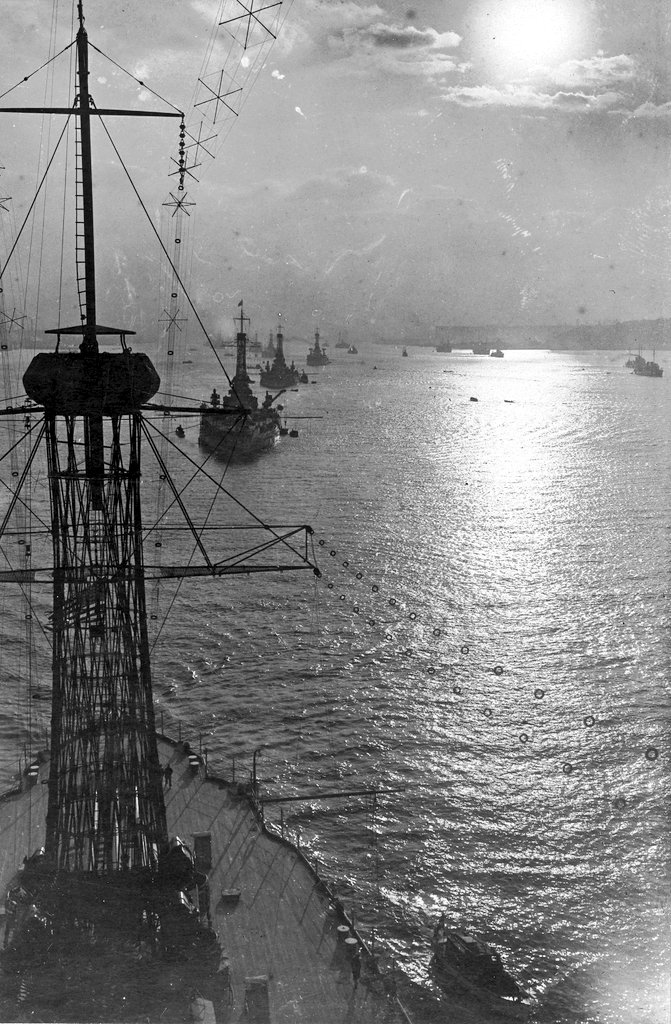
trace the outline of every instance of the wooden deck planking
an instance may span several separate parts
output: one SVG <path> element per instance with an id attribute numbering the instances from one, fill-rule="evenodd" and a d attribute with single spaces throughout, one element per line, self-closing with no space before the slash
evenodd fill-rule
<path id="1" fill-rule="evenodd" d="M 361 983 L 355 991 L 350 961 L 337 936 L 339 920 L 311 870 L 297 851 L 264 833 L 248 804 L 237 800 L 214 781 L 189 775 L 190 769 L 184 767 L 185 758 L 174 750 L 170 759 L 174 772 L 172 789 L 165 791 L 171 829 L 191 846 L 195 832 L 212 833 L 213 866 L 209 876 L 212 920 L 231 965 L 233 1000 L 226 1018 L 238 1021 L 243 1010 L 246 977 L 267 976 L 273 1024 L 327 1024 L 400 1020 L 395 1007 Z M 239 902 L 227 905 L 220 897 L 223 891 L 240 891 Z"/>
<path id="2" fill-rule="evenodd" d="M 267 976 L 271 1024 L 371 1024 L 375 1022 L 406 1022 L 397 1004 L 364 984 L 365 968 L 358 989 L 354 988 L 350 959 L 339 941 L 336 929 L 341 921 L 330 904 L 328 895 L 299 852 L 277 837 L 265 833 L 248 802 L 224 784 L 192 769 L 182 746 L 161 739 L 159 746 L 162 767 L 170 763 L 173 770 L 172 785 L 165 793 L 169 835 L 177 835 L 193 850 L 194 834 L 211 833 L 212 867 L 208 874 L 211 920 L 229 962 L 231 983 L 230 1000 L 218 1009 L 218 1023 L 251 1022 L 244 1012 L 245 980 L 250 977 Z M 5 892 L 25 857 L 43 844 L 47 797 L 47 764 L 41 766 L 38 781 L 0 801 L 0 881 Z M 222 899 L 222 893 L 239 892 L 239 901 Z"/>

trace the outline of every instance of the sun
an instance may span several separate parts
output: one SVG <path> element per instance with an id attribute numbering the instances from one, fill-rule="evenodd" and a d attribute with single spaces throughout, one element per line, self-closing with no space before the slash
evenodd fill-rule
<path id="1" fill-rule="evenodd" d="M 534 67 L 552 65 L 576 55 L 585 34 L 585 17 L 578 0 L 488 0 L 483 0 L 474 16 L 475 48 L 490 68 L 505 76 L 525 73 Z"/>

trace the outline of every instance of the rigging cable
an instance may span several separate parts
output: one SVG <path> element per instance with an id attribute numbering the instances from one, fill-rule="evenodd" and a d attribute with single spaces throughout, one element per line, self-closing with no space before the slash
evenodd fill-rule
<path id="1" fill-rule="evenodd" d="M 197 464 L 189 455 L 168 439 L 170 445 L 180 453 L 182 457 L 194 466 L 196 471 L 190 479 L 189 483 L 198 476 L 203 476 L 217 487 L 235 504 L 248 515 L 259 526 L 272 536 L 274 541 L 283 545 L 303 562 L 315 568 L 314 563 L 310 562 L 306 555 L 300 552 L 285 539 L 275 532 L 274 528 L 266 523 L 247 506 L 207 472 L 203 469 L 205 464 Z M 143 426 L 150 427 L 156 432 L 160 433 L 159 429 L 148 420 L 143 417 Z"/>
<path id="2" fill-rule="evenodd" d="M 219 357 L 215 347 L 195 306 L 160 236 L 135 185 L 126 165 L 121 156 L 101 116 L 100 122 L 119 161 L 147 220 L 165 256 L 168 260 L 183 291 L 190 307 L 219 365 L 230 385 L 231 381 Z"/>

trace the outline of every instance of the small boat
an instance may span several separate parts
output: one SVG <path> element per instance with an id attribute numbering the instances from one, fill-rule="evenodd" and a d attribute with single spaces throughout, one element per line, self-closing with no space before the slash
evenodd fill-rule
<path id="1" fill-rule="evenodd" d="M 185 431 L 181 424 L 179 424 L 175 430 L 176 436 L 180 438 L 184 438 L 185 436 Z"/>
<path id="2" fill-rule="evenodd" d="M 402 350 L 402 355 L 403 357 L 407 357 L 408 355 L 407 349 L 404 347 Z"/>
<path id="3" fill-rule="evenodd" d="M 298 379 L 298 383 L 309 383 L 309 379 L 307 374 L 305 370 L 304 370 L 300 372 Z"/>
<path id="4" fill-rule="evenodd" d="M 350 345 L 347 349 L 347 354 L 358 354 L 358 350 L 354 345 Z"/>
<path id="5" fill-rule="evenodd" d="M 294 428 L 289 431 L 289 436 L 293 438 L 295 438 L 299 436 L 299 434 L 298 430 Z"/>
<path id="6" fill-rule="evenodd" d="M 481 940 L 461 930 L 446 928 L 443 914 L 435 927 L 432 944 L 433 954 L 431 962 L 432 972 L 442 987 L 450 987 L 455 982 L 486 1004 L 489 1009 L 510 1019 L 521 1021 L 528 1019 L 531 1003 L 530 997 L 506 971 L 497 952 Z"/>
<path id="7" fill-rule="evenodd" d="M 307 365 L 314 366 L 322 366 L 330 364 L 330 360 L 323 347 L 320 346 L 320 336 L 317 328 L 315 331 L 315 342 L 313 347 L 309 349 L 306 359 Z"/>
<path id="8" fill-rule="evenodd" d="M 497 349 L 490 351 L 490 356 L 496 358 L 503 358 L 504 356 L 504 352 L 499 348 L 495 348 Z"/>

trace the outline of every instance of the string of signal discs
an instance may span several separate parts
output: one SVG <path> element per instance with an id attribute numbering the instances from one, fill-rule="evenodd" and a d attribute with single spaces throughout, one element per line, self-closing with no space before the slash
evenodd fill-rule
<path id="1" fill-rule="evenodd" d="M 282 20 L 283 0 L 221 0 L 211 29 L 210 38 L 188 109 L 191 113 L 180 122 L 178 154 L 169 158 L 172 166 L 168 176 L 177 178 L 176 191 L 171 191 L 162 205 L 170 214 L 167 245 L 171 247 L 170 266 L 161 285 L 161 313 L 158 319 L 165 342 L 164 377 L 168 394 L 172 393 L 175 350 L 188 322 L 178 304 L 183 297 L 195 313 L 183 281 L 181 252 L 188 233 L 187 225 L 195 202 L 189 199 L 188 186 L 199 181 L 206 159 L 214 160 L 224 143 L 241 109 L 246 94 L 244 90 L 251 76 L 261 67 L 278 34 Z M 213 351 L 214 347 L 200 318 L 195 314 Z M 230 385 L 231 381 L 215 350 L 220 368 Z"/>
<path id="2" fill-rule="evenodd" d="M 218 8 L 209 43 L 189 106 L 190 114 L 182 126 L 179 156 L 170 158 L 175 167 L 170 174 L 179 178 L 178 190 L 183 192 L 185 180 L 198 182 L 205 157 L 215 160 L 240 112 L 247 95 L 245 88 L 250 78 L 260 69 L 277 37 L 284 19 L 283 0 L 222 0 Z"/>
<path id="3" fill-rule="evenodd" d="M 345 574 L 355 581 L 363 584 L 365 574 L 359 569 L 352 566 L 350 560 L 346 558 L 340 562 L 340 567 L 345 570 Z M 655 746 L 651 745 L 646 748 L 644 755 L 646 762 L 652 766 L 659 758 L 659 749 Z M 334 548 L 327 548 L 327 541 L 321 537 L 318 541 L 319 547 L 325 548 L 335 565 L 339 552 Z M 594 714 L 586 714 L 583 718 L 583 724 L 586 729 L 591 729 L 598 723 Z M 562 772 L 568 776 L 579 770 L 571 762 L 565 761 L 562 765 Z M 626 806 L 625 797 L 619 796 L 612 800 L 613 807 L 617 810 L 624 810 Z M 407 619 L 412 625 L 419 622 L 418 612 L 406 610 Z M 395 609 L 403 606 L 394 595 L 388 597 L 387 603 L 390 608 Z M 369 590 L 377 599 L 382 596 L 380 584 L 373 583 Z M 503 676 L 506 671 L 502 665 L 498 664 L 489 670 L 498 677 Z M 535 700 L 542 700 L 545 696 L 545 690 L 540 687 L 535 687 L 533 696 Z M 374 629 L 380 624 L 373 616 L 367 616 L 365 620 L 367 625 Z M 521 732 L 518 740 L 523 744 L 530 742 L 531 738 L 527 732 Z M 471 653 L 469 644 L 461 644 L 460 655 L 467 656 Z M 483 716 L 488 719 L 493 718 L 493 710 L 486 706 L 482 711 Z M 436 666 L 430 663 L 426 669 L 428 676 L 436 675 Z M 434 626 L 431 632 L 433 637 L 438 639 L 444 631 Z M 362 615 L 361 606 L 357 602 L 351 607 L 355 615 Z M 337 588 L 333 579 L 325 583 L 328 590 L 333 591 Z M 451 688 L 458 697 L 462 694 L 462 687 L 456 684 Z M 386 631 L 385 639 L 390 642 L 396 639 L 392 633 Z M 407 656 L 411 656 L 415 651 L 407 646 L 403 652 Z M 339 596 L 340 602 L 346 602 L 347 596 L 342 592 Z M 326 573 L 322 573 L 321 580 L 326 581 Z"/>

